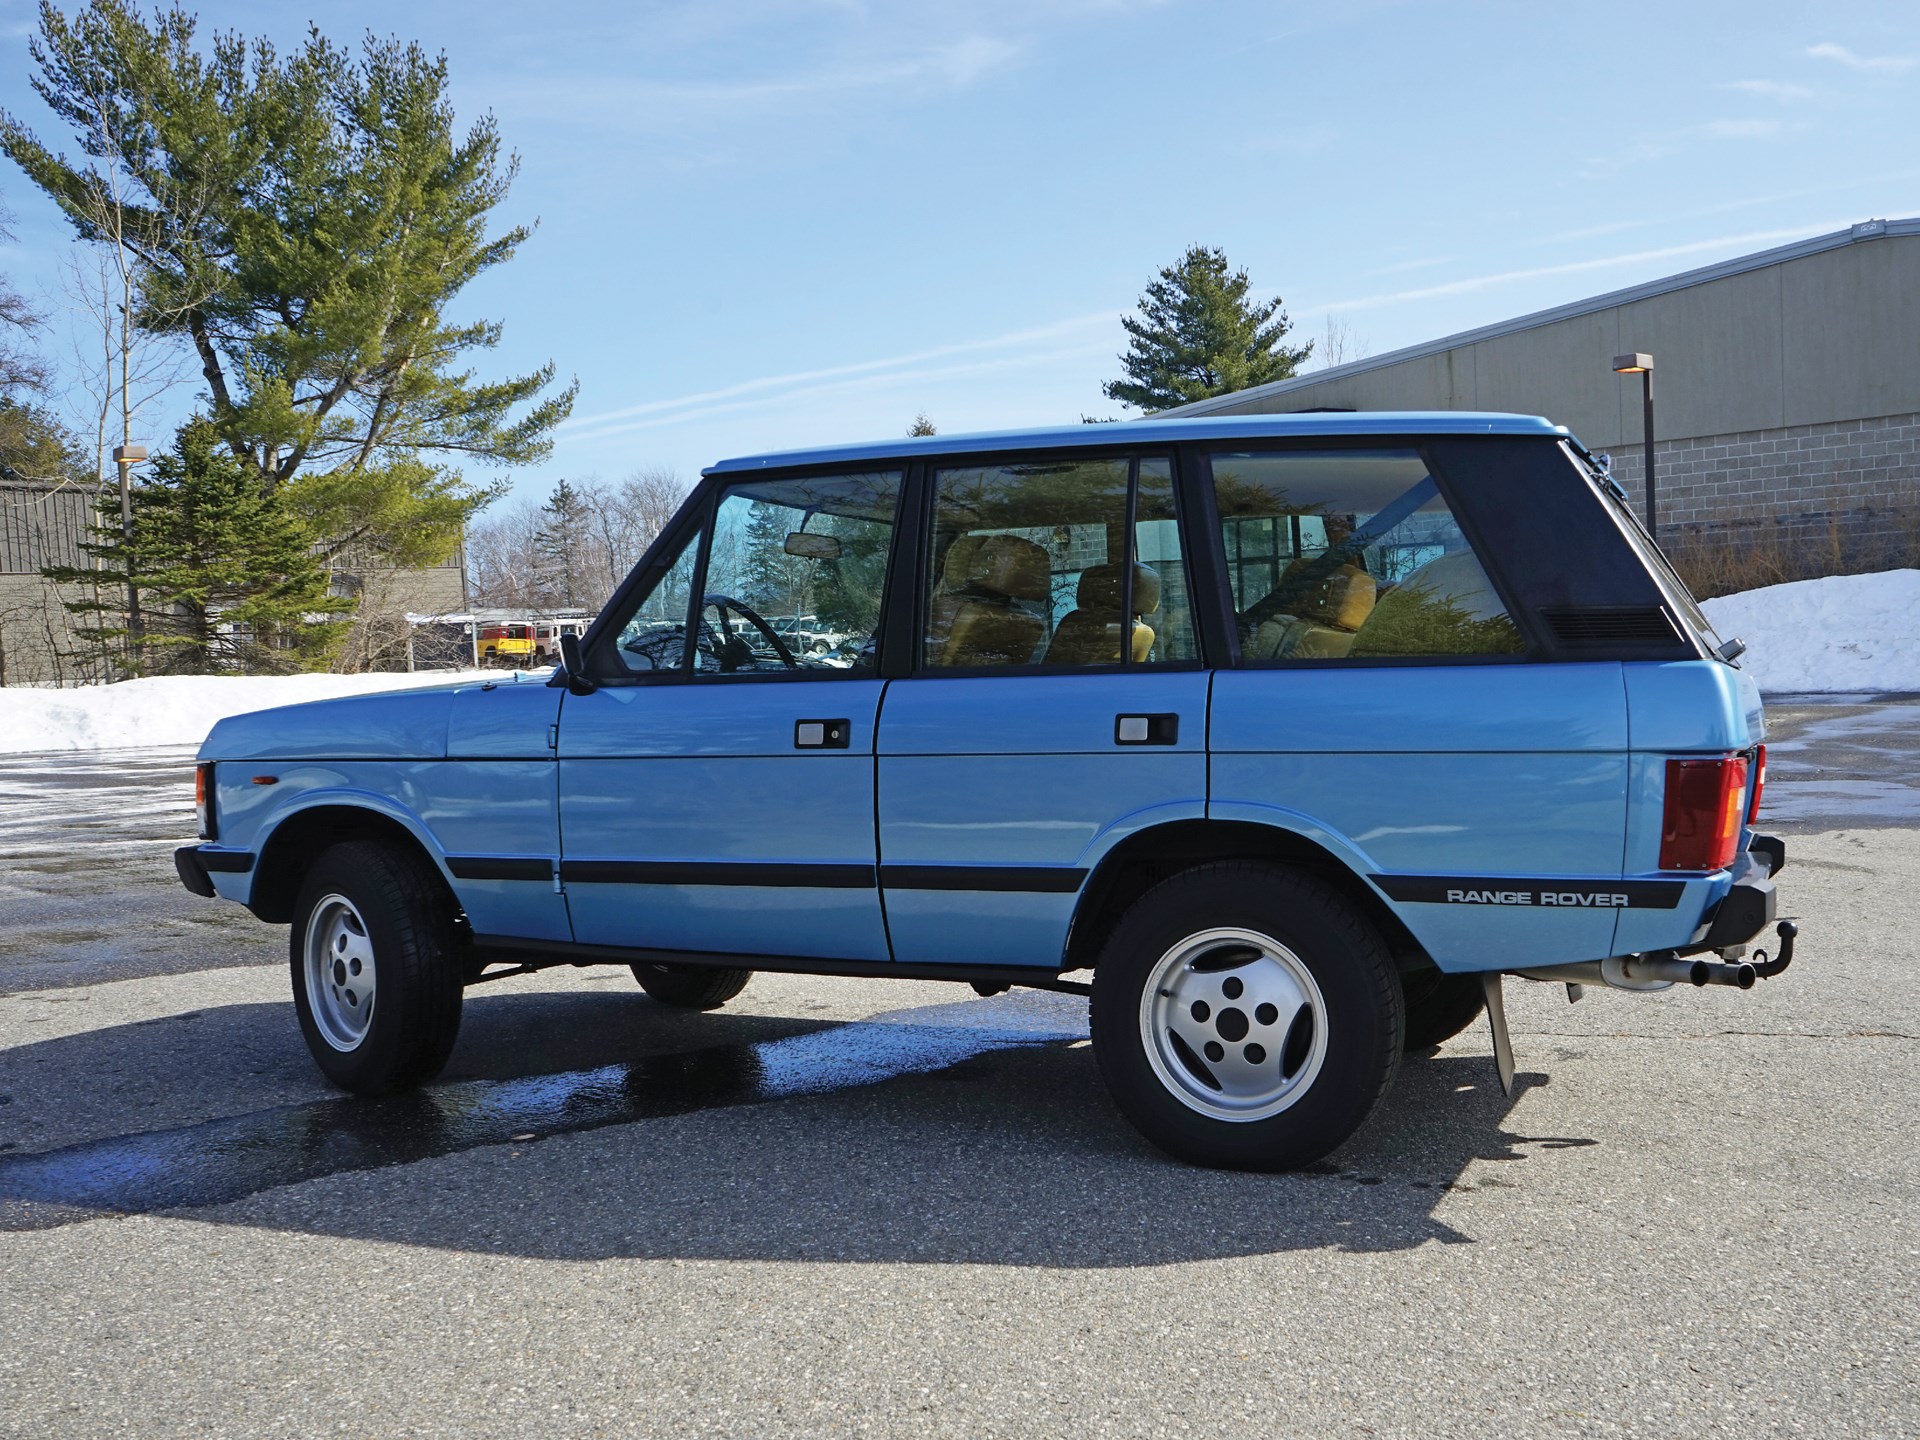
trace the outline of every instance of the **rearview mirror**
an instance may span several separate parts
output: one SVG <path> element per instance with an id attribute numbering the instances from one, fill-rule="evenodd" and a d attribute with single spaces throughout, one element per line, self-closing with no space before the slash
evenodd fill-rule
<path id="1" fill-rule="evenodd" d="M 834 536 L 794 531 L 787 536 L 784 548 L 787 554 L 802 558 L 821 560 L 835 560 L 841 557 L 842 549 L 840 540 Z"/>

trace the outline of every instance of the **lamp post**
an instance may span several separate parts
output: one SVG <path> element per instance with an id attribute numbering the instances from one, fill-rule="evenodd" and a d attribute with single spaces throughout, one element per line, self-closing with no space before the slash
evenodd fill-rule
<path id="1" fill-rule="evenodd" d="M 1643 391 L 1644 485 L 1647 529 L 1650 537 L 1657 539 L 1657 521 L 1654 442 L 1654 407 L 1652 377 L 1654 362 L 1653 355 L 1638 352 L 1614 357 L 1612 367 L 1617 374 L 1638 374 L 1642 377 Z"/>
<path id="2" fill-rule="evenodd" d="M 137 586 L 131 574 L 132 562 L 131 552 L 132 522 L 130 484 L 130 472 L 133 465 L 147 460 L 148 454 L 145 446 L 127 443 L 114 447 L 112 456 L 117 468 L 124 558 L 129 570 L 127 592 L 128 633 L 130 646 L 137 658 L 142 629 Z"/>

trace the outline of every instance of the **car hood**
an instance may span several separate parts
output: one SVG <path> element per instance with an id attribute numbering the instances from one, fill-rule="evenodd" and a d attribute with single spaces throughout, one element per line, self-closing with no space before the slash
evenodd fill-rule
<path id="1" fill-rule="evenodd" d="M 565 690 L 548 684 L 546 675 L 510 672 L 498 679 L 451 681 L 446 684 L 318 700 L 242 714 L 218 721 L 199 750 L 200 760 L 430 760 L 446 758 L 552 758 L 552 731 Z"/>

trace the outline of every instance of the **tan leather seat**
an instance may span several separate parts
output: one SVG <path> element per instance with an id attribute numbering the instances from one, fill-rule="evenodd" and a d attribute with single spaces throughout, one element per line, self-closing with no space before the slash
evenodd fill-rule
<path id="1" fill-rule="evenodd" d="M 1031 664 L 1047 628 L 1040 609 L 1048 600 L 1050 568 L 1045 548 L 1019 536 L 1003 535 L 962 536 L 950 547 L 930 611 L 927 644 L 927 665 L 946 668 Z"/>
<path id="2" fill-rule="evenodd" d="M 1248 658 L 1265 660 L 1342 658 L 1350 653 L 1356 634 L 1376 607 L 1377 585 L 1371 574 L 1358 566 L 1348 565 L 1337 568 L 1322 582 L 1293 602 L 1293 612 L 1269 619 L 1259 627 L 1248 647 Z M 1282 588 L 1311 561 L 1295 560 L 1282 578 Z"/>
<path id="3" fill-rule="evenodd" d="M 1356 657 L 1518 653 L 1525 645 L 1477 558 L 1467 549 L 1444 554 L 1418 568 L 1383 596 L 1354 639 L 1350 653 Z"/>
<path id="4" fill-rule="evenodd" d="M 1120 626 L 1118 619 L 1123 601 L 1123 566 L 1117 563 L 1089 567 L 1081 574 L 1076 593 L 1076 608 L 1062 619 L 1047 650 L 1046 663 L 1058 665 L 1117 665 L 1121 660 Z M 1161 581 L 1156 571 L 1137 563 L 1133 568 L 1133 620 L 1131 642 L 1133 663 L 1144 663 L 1151 654 L 1156 632 L 1139 617 L 1158 613 L 1161 601 Z"/>

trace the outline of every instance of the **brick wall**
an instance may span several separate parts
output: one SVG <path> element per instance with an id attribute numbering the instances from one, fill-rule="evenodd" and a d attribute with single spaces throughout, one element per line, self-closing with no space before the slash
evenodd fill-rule
<path id="1" fill-rule="evenodd" d="M 1846 547 L 1875 545 L 1909 535 L 1920 512 L 1920 413 L 1656 442 L 1658 522 L 1663 546 L 1680 551 L 1692 540 L 1774 526 L 1789 532 L 1837 536 Z M 1636 445 L 1613 451 L 1613 472 L 1644 516 L 1643 450 Z"/>

